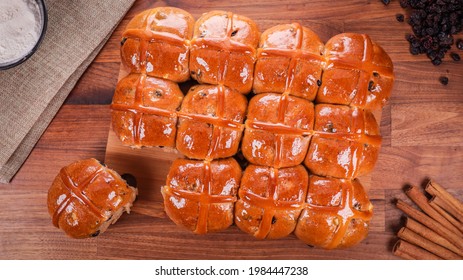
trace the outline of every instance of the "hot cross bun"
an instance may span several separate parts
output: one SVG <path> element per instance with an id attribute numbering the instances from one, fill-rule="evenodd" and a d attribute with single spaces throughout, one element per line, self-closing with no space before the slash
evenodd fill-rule
<path id="1" fill-rule="evenodd" d="M 238 163 L 232 158 L 211 161 L 201 161 L 186 159 L 179 159 L 174 161 L 167 176 L 166 185 L 161 190 L 164 200 L 165 211 L 172 221 L 192 231 L 197 234 L 204 234 L 208 232 L 220 231 L 225 229 L 232 225 L 237 191 L 240 184 L 241 176 L 241 169 Z"/>
<path id="2" fill-rule="evenodd" d="M 231 157 L 237 153 L 241 139 L 243 128 L 243 123 L 246 113 L 247 101 L 245 97 L 237 91 L 221 85 L 217 86 L 213 85 L 199 85 L 191 88 L 185 98 L 178 113 L 179 117 L 178 129 L 176 143 L 177 149 L 184 155 L 190 158 L 197 159 L 213 159 Z"/>
<path id="3" fill-rule="evenodd" d="M 373 168 L 377 160 L 381 143 L 381 138 L 379 134 L 379 127 L 375 118 L 371 111 L 355 107 L 351 107 L 343 105 L 317 104 L 315 107 L 315 114 L 314 135 L 310 144 L 304 163 L 311 173 L 318 175 L 352 179 L 369 173 Z"/>
<path id="4" fill-rule="evenodd" d="M 117 221 L 124 211 L 129 212 L 133 202 L 137 194 L 137 189 L 128 185 L 116 172 L 104 166 L 95 159 L 88 159 L 75 162 L 61 169 L 49 189 L 47 202 L 49 215 L 52 217 L 53 225 L 61 229 L 69 236 L 75 238 L 84 238 L 97 236 L 105 231 L 109 226 Z"/>
<path id="5" fill-rule="evenodd" d="M 248 161 L 253 164 L 270 166 L 278 168 L 294 166 L 302 163 L 307 152 L 309 146 L 314 120 L 314 108 L 313 103 L 305 99 L 284 94 L 269 93 L 254 96 L 251 100 L 249 105 L 244 135 L 241 147 L 243 154 Z"/>
<path id="6" fill-rule="evenodd" d="M 320 103 L 343 104 L 373 110 L 380 110 L 390 96 L 394 79 L 392 61 L 385 51 L 377 44 L 372 41 L 368 35 L 349 33 L 344 33 L 332 37 L 326 44 L 324 50 L 324 54 L 326 65 L 323 70 L 323 76 L 320 88 L 315 102 Z"/>
<path id="7" fill-rule="evenodd" d="M 321 80 L 323 56 L 323 44 L 319 38 L 314 32 L 298 23 L 279 25 L 266 30 L 261 37 L 257 54 L 257 58 L 253 88 L 254 93 L 285 93 L 311 100 L 315 99 Z"/>
<path id="8" fill-rule="evenodd" d="M 244 94 L 250 93 L 252 87 L 254 74 L 254 68 L 256 49 L 259 39 L 259 33 L 256 25 L 253 21 L 246 17 L 229 12 L 221 11 L 214 11 L 203 14 L 198 20 L 195 25 L 193 38 L 191 42 L 190 65 L 191 76 L 200 83 L 217 84 L 224 85 Z"/>
<path id="9" fill-rule="evenodd" d="M 144 11 L 133 18 L 128 24 L 122 36 L 121 47 L 121 57 L 122 63 L 128 72 L 143 73 L 152 76 L 166 79 L 178 82 L 184 82 L 190 78 L 189 65 L 189 41 L 193 34 L 194 18 L 187 12 L 181 9 L 170 7 L 161 7 Z"/>
<path id="10" fill-rule="evenodd" d="M 175 143 L 177 128 L 177 111 L 183 99 L 183 95 L 177 83 L 162 79 L 148 76 L 145 74 L 139 74 L 133 73 L 122 79 L 117 85 L 111 106 L 112 126 L 114 131 L 124 145 L 139 148 L 145 146 L 150 147 L 154 146 L 171 147 L 175 147 Z"/>
<path id="11" fill-rule="evenodd" d="M 294 232 L 297 237 L 309 245 L 329 249 L 350 247 L 360 242 L 367 236 L 373 208 L 364 189 L 358 180 L 338 179 L 334 178 L 311 175 L 309 179 L 308 189 L 306 193 L 304 208 L 299 217 L 296 228 Z"/>

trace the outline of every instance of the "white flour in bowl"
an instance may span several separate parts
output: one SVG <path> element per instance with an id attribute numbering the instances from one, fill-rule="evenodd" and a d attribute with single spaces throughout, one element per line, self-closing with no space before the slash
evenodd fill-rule
<path id="1" fill-rule="evenodd" d="M 33 0 L 0 0 L 0 64 L 6 64 L 17 61 L 24 57 L 32 50 L 39 39 L 42 25 L 39 5 Z"/>

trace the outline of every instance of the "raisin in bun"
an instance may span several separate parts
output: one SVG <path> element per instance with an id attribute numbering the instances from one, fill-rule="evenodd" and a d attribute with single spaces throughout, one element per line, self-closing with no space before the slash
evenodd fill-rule
<path id="1" fill-rule="evenodd" d="M 128 72 L 145 73 L 150 76 L 158 77 L 171 80 L 177 82 L 183 82 L 189 79 L 189 41 L 192 37 L 194 24 L 194 18 L 187 12 L 178 8 L 168 7 L 160 7 L 144 11 L 136 15 L 128 24 L 122 36 L 121 47 L 121 57 L 122 63 Z"/>
<path id="2" fill-rule="evenodd" d="M 374 110 L 381 109 L 384 104 L 389 98 L 392 89 L 394 78 L 392 61 L 385 51 L 377 44 L 372 41 L 366 34 L 343 33 L 333 37 L 325 44 L 324 56 L 326 61 L 326 65 L 323 70 L 323 76 L 321 85 L 316 99 L 317 103 L 344 104 Z"/>
<path id="3" fill-rule="evenodd" d="M 259 40 L 259 32 L 255 22 L 246 17 L 229 12 L 221 11 L 212 11 L 202 15 L 197 21 L 194 28 L 194 35 L 191 42 L 190 63 L 191 76 L 200 83 L 217 84 L 225 85 L 236 90 L 241 93 L 245 94 L 251 91 L 253 80 L 253 72 L 257 45 Z"/>
<path id="4" fill-rule="evenodd" d="M 213 85 L 198 85 L 191 88 L 185 97 L 180 110 L 178 113 L 179 117 L 178 129 L 176 141 L 176 148 L 184 155 L 190 158 L 197 159 L 213 159 L 229 157 L 237 153 L 241 139 L 247 104 L 246 98 L 237 91 L 221 85 L 217 86 Z"/>
<path id="5" fill-rule="evenodd" d="M 257 54 L 257 60 L 254 72 L 254 78 L 253 91 L 256 93 L 286 93 L 310 100 L 314 100 L 321 80 L 323 56 L 322 58 L 323 44 L 318 36 L 314 32 L 298 23 L 278 25 L 266 30 L 261 37 Z"/>
<path id="6" fill-rule="evenodd" d="M 94 159 L 88 159 L 75 162 L 61 169 L 51 186 L 48 192 L 48 211 L 55 226 L 61 229 L 69 236 L 75 238 L 84 238 L 97 236 L 105 231 L 110 224 L 114 224 L 117 221 L 124 211 L 129 212 L 133 202 L 137 194 L 137 189 L 130 186 L 114 171 L 104 166 Z"/>
<path id="7" fill-rule="evenodd" d="M 248 161 L 253 164 L 271 166 L 277 168 L 295 166 L 302 163 L 307 152 L 309 146 L 314 119 L 314 108 L 313 103 L 305 99 L 284 94 L 268 93 L 254 96 L 249 103 L 248 111 L 244 134 L 241 149 L 243 154 Z"/>
<path id="8" fill-rule="evenodd" d="M 292 233 L 295 228 L 305 200 L 308 181 L 308 175 L 304 167 L 300 165 L 293 167 L 278 169 L 270 167 L 253 165 L 249 165 L 246 169 L 243 175 L 239 191 L 239 199 L 235 206 L 235 224 L 242 230 L 260 239 L 273 239 L 285 237 Z"/>
<path id="9" fill-rule="evenodd" d="M 329 249 L 350 247 L 358 243 L 368 235 L 369 222 L 372 216 L 372 205 L 369 200 L 366 193 L 358 180 L 351 180 L 322 177 L 311 175 L 309 179 L 309 184 L 306 198 L 305 199 L 304 209 L 298 219 L 296 228 L 294 232 L 297 237 L 309 245 Z"/>
<path id="10" fill-rule="evenodd" d="M 162 79 L 134 73 L 127 76 L 119 81 L 116 87 L 111 106 L 112 123 L 112 127 L 115 133 L 124 145 L 139 148 L 145 146 L 175 147 L 175 140 L 177 128 L 177 111 L 183 99 L 183 95 L 177 83 Z"/>
<path id="11" fill-rule="evenodd" d="M 178 159 L 174 161 L 170 169 L 165 185 L 161 190 L 164 200 L 165 211 L 172 221 L 181 226 L 197 234 L 204 234 L 208 232 L 214 232 L 223 230 L 229 227 L 233 222 L 234 204 L 236 200 L 236 195 L 241 179 L 241 169 L 238 163 L 232 158 L 211 161 L 201 161 L 185 159 Z"/>
<path id="12" fill-rule="evenodd" d="M 352 179 L 369 173 L 373 168 L 377 160 L 381 143 L 381 138 L 379 128 L 374 116 L 371 111 L 355 107 L 351 107 L 343 105 L 317 104 L 315 107 L 315 116 L 314 133 L 304 163 L 311 173 L 318 175 Z"/>

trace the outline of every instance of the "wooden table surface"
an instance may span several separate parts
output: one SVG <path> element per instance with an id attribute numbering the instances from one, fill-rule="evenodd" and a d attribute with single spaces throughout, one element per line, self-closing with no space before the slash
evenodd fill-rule
<path id="1" fill-rule="evenodd" d="M 281 1 L 242 0 L 238 1 L 160 1 L 138 0 L 131 9 L 99 55 L 82 77 L 10 185 L 0 185 L 0 259 L 394 259 L 391 250 L 400 221 L 401 214 L 390 202 L 395 197 L 405 198 L 402 189 L 407 184 L 420 185 L 428 178 L 432 178 L 463 200 L 463 67 L 463 61 L 453 62 L 447 57 L 442 65 L 436 67 L 424 56 L 411 56 L 404 35 L 411 32 L 410 26 L 396 21 L 395 14 L 404 12 L 396 0 L 386 7 L 379 0 Z M 152 215 L 139 210 L 124 216 L 105 233 L 97 238 L 82 240 L 70 239 L 52 225 L 46 206 L 47 190 L 60 168 L 76 160 L 94 157 L 103 161 L 110 127 L 110 113 L 109 106 L 117 80 L 120 65 L 119 42 L 122 30 L 136 13 L 155 6 L 175 6 L 187 10 L 196 18 L 205 12 L 215 9 L 227 10 L 253 18 L 262 31 L 276 24 L 298 21 L 315 31 L 325 41 L 339 32 L 367 33 L 388 52 L 394 63 L 396 77 L 392 97 L 382 112 L 381 129 L 383 144 L 379 158 L 369 183 L 369 194 L 375 208 L 369 236 L 359 245 L 350 249 L 329 251 L 307 247 L 294 237 L 269 241 L 258 241 L 233 226 L 224 232 L 202 236 L 196 236 L 174 225 L 164 214 Z M 447 86 L 440 85 L 438 79 L 442 74 L 450 78 Z M 152 207 L 163 208 L 161 204 Z"/>

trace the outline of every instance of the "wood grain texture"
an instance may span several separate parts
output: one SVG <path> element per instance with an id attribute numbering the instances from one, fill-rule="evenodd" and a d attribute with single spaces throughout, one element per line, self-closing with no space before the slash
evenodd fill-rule
<path id="1" fill-rule="evenodd" d="M 38 143 L 20 171 L 9 185 L 0 185 L 0 259 L 397 259 L 391 253 L 396 231 L 401 227 L 401 212 L 390 203 L 393 198 L 407 199 L 401 188 L 407 184 L 421 185 L 427 178 L 432 178 L 459 198 L 463 200 L 463 132 L 463 62 L 452 62 L 448 58 L 438 67 L 432 65 L 426 57 L 410 55 L 404 35 L 411 32 L 409 25 L 395 21 L 395 14 L 404 12 L 396 0 L 386 7 L 379 0 L 287 1 L 243 1 L 162 1 L 138 0 L 129 12 L 71 93 L 67 101 Z M 104 234 L 94 239 L 72 240 L 53 227 L 46 208 L 47 190 L 60 168 L 76 160 L 93 157 L 103 161 L 110 128 L 110 114 L 109 107 L 117 80 L 120 66 L 119 49 L 122 31 L 133 16 L 143 10 L 157 6 L 175 6 L 187 10 L 197 19 L 202 13 L 215 9 L 228 10 L 253 18 L 262 31 L 276 24 L 298 21 L 314 30 L 324 42 L 339 32 L 352 32 L 367 33 L 388 52 L 394 63 L 396 78 L 392 97 L 384 109 L 380 120 L 383 143 L 378 162 L 373 172 L 363 181 L 369 188 L 369 195 L 375 208 L 369 236 L 359 246 L 346 250 L 327 251 L 308 247 L 294 237 L 270 241 L 259 241 L 243 233 L 235 226 L 221 233 L 197 236 L 176 226 L 168 219 L 163 211 L 159 188 L 164 182 L 169 163 L 176 155 L 165 155 L 157 164 L 143 167 L 154 170 L 141 179 L 155 182 L 153 188 L 140 187 L 140 195 L 130 215 L 125 215 Z M 442 74 L 450 78 L 447 86 L 440 85 L 438 79 Z M 146 163 L 130 158 L 123 158 L 134 165 Z M 133 151 L 134 156 L 144 156 L 142 151 Z M 181 88 L 185 93 L 188 88 L 188 83 Z"/>
<path id="2" fill-rule="evenodd" d="M 97 258 L 97 240 L 74 240 L 67 237 L 53 226 L 47 208 L 47 193 L 49 187 L 61 168 L 73 161 L 93 157 L 103 161 L 110 119 L 108 106 L 86 105 L 87 106 L 66 105 L 61 108 L 56 117 L 40 140 L 23 166 L 10 185 L 0 185 L 0 259 L 70 259 Z"/>
<path id="3" fill-rule="evenodd" d="M 436 104 L 429 103 L 423 104 L 396 104 L 392 105 L 392 144 L 394 146 L 414 146 L 418 142 L 423 146 L 446 146 L 450 145 L 455 147 L 459 147 L 463 146 L 463 129 L 457 129 L 461 123 L 463 116 L 463 103 L 447 102 L 440 102 Z M 441 141 L 445 138 L 445 142 Z"/>

